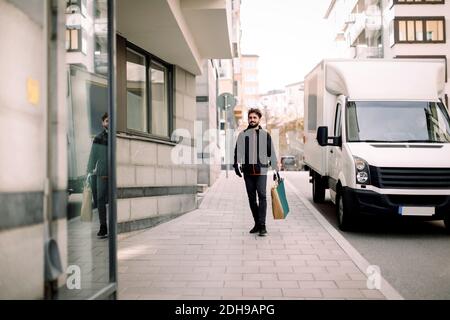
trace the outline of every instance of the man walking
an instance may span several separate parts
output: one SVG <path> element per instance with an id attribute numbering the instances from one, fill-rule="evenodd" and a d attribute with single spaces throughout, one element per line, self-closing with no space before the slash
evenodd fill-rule
<path id="1" fill-rule="evenodd" d="M 255 233 L 259 232 L 259 236 L 264 236 L 267 234 L 266 223 L 267 202 L 266 195 L 267 175 L 270 165 L 275 171 L 279 171 L 275 149 L 270 134 L 260 126 L 262 115 L 261 111 L 257 108 L 253 108 L 248 111 L 248 128 L 239 134 L 234 151 L 234 168 L 237 175 L 242 178 L 241 170 L 238 164 L 241 164 L 250 206 L 255 224 L 249 233 Z"/>
<path id="2" fill-rule="evenodd" d="M 102 117 L 102 124 L 103 130 L 94 138 L 88 163 L 87 171 L 94 176 L 92 190 L 93 188 L 94 204 L 98 209 L 100 225 L 100 229 L 97 235 L 100 238 L 106 238 L 108 234 L 107 223 L 107 216 L 106 205 L 108 201 L 108 132 L 109 118 L 106 112 Z"/>

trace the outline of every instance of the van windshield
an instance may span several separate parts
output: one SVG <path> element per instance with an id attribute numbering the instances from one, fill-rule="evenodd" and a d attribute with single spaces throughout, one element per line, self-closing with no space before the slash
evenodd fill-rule
<path id="1" fill-rule="evenodd" d="M 399 142 L 450 143 L 450 120 L 445 106 L 439 102 L 420 102 L 414 101 L 396 102 L 374 101 L 356 102 L 348 102 L 346 110 L 347 136 L 347 142 Z"/>
<path id="2" fill-rule="evenodd" d="M 295 164 L 295 158 L 291 157 L 285 157 L 287 158 L 283 158 L 282 157 L 281 162 L 286 165 L 291 165 Z"/>

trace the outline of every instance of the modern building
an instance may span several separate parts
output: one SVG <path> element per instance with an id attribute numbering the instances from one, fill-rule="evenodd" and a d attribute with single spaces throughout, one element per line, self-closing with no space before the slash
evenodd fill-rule
<path id="1" fill-rule="evenodd" d="M 383 23 L 384 45 L 384 58 L 420 58 L 441 59 L 445 60 L 446 66 L 446 104 L 448 107 L 448 94 L 450 94 L 450 87 L 447 77 L 448 72 L 447 59 L 450 52 L 450 42 L 447 37 L 450 35 L 450 2 L 443 0 L 422 0 L 418 1 L 394 0 L 383 0 Z"/>
<path id="2" fill-rule="evenodd" d="M 196 78 L 197 94 L 196 100 L 197 104 L 197 120 L 195 130 L 197 144 L 196 149 L 198 168 L 198 173 L 197 180 L 200 193 L 208 187 L 213 185 L 220 175 L 221 169 L 221 158 L 220 133 L 220 120 L 221 113 L 217 106 L 217 99 L 219 92 L 219 60 L 212 59 L 204 61 L 202 75 Z"/>
<path id="3" fill-rule="evenodd" d="M 0 161 L 0 299 L 97 299 L 115 297 L 118 288 L 117 269 L 117 233 L 145 228 L 178 216 L 197 207 L 196 197 L 198 177 L 195 131 L 197 89 L 195 80 L 205 69 L 205 61 L 232 58 L 230 1 L 226 0 L 204 1 L 182 0 L 65 0 L 49 1 L 0 0 L 0 37 L 8 50 L 0 50 L 0 148 L 2 155 Z M 101 131 L 101 115 L 109 111 L 108 146 L 105 150 L 107 157 L 107 176 L 96 177 L 107 181 L 105 192 L 96 190 L 110 199 L 107 212 L 109 232 L 107 239 L 98 239 L 96 235 L 99 228 L 98 214 L 95 209 L 92 221 L 80 221 L 80 213 L 93 137 Z"/>
<path id="4" fill-rule="evenodd" d="M 264 113 L 263 121 L 267 129 L 271 130 L 276 129 L 278 139 L 280 156 L 290 155 L 295 156 L 300 160 L 303 152 L 303 137 L 302 132 L 303 126 L 304 104 L 304 82 L 297 82 L 285 86 L 284 90 L 273 90 L 261 95 L 260 102 L 261 109 Z"/>
<path id="5" fill-rule="evenodd" d="M 242 36 L 240 13 L 242 0 L 231 0 L 232 23 L 231 34 L 233 54 L 232 59 L 224 59 L 218 60 L 219 70 L 219 94 L 229 93 L 235 97 L 236 105 L 232 110 L 220 110 L 219 117 L 220 115 L 219 126 L 219 141 L 221 156 L 222 168 L 225 169 L 227 164 L 232 163 L 232 156 L 233 142 L 232 135 L 226 129 L 233 131 L 238 127 L 242 119 L 243 101 L 242 97 L 243 93 L 242 85 L 241 62 L 242 55 L 241 52 L 241 34 Z"/>
<path id="6" fill-rule="evenodd" d="M 241 60 L 240 66 L 242 79 L 242 123 L 244 127 L 247 123 L 247 113 L 248 109 L 260 106 L 259 105 L 260 94 L 259 83 L 259 56 L 255 54 L 243 54 Z"/>
<path id="7" fill-rule="evenodd" d="M 332 0 L 324 17 L 330 20 L 334 25 L 336 36 L 335 41 L 337 50 L 341 56 L 349 58 L 383 58 L 383 41 L 382 18 L 382 0 Z"/>
<path id="8" fill-rule="evenodd" d="M 287 109 L 288 117 L 303 118 L 304 116 L 304 82 L 302 81 L 300 82 L 293 83 L 285 86 L 286 94 Z"/>
<path id="9" fill-rule="evenodd" d="M 450 1 L 439 0 L 332 0 L 324 17 L 334 22 L 336 35 L 335 43 L 339 53 L 339 57 L 346 58 L 419 58 L 442 59 L 447 63 L 447 57 L 450 51 L 450 44 L 446 37 L 450 32 L 448 20 L 450 16 Z M 450 92 L 450 88 L 446 78 L 446 98 Z"/>

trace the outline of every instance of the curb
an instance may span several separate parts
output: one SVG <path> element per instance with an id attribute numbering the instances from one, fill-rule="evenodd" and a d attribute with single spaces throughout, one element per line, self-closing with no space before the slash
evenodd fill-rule
<path id="1" fill-rule="evenodd" d="M 351 245 L 349 241 L 344 238 L 322 215 L 313 205 L 307 198 L 303 196 L 299 190 L 290 182 L 286 179 L 285 181 L 289 188 L 294 191 L 295 195 L 301 200 L 307 209 L 311 211 L 311 212 L 318 221 L 332 237 L 357 266 L 364 275 L 367 275 L 366 270 L 371 264 Z M 381 276 L 381 286 L 379 290 L 388 300 L 404 300 L 400 293 L 389 284 L 383 276 Z"/>

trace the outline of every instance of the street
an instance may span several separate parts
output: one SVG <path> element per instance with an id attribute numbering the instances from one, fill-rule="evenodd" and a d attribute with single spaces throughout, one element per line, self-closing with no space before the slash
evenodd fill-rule
<path id="1" fill-rule="evenodd" d="M 428 222 L 414 222 L 378 221 L 368 220 L 354 232 L 341 232 L 338 228 L 335 207 L 331 201 L 327 192 L 325 203 L 321 204 L 313 204 L 311 188 L 308 172 L 282 172 L 282 176 L 288 181 L 295 185 L 299 192 L 308 199 L 321 214 L 355 247 L 358 252 L 372 264 L 379 266 L 383 277 L 406 299 L 450 299 L 450 249 L 449 244 L 450 236 L 446 234 L 442 221 Z"/>

